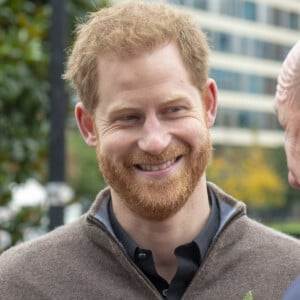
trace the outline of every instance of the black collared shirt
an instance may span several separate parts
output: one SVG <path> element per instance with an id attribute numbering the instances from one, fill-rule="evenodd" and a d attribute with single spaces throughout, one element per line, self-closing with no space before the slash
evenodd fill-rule
<path id="1" fill-rule="evenodd" d="M 218 230 L 220 222 L 220 215 L 218 202 L 214 193 L 208 187 L 208 192 L 211 209 L 207 223 L 195 239 L 189 243 L 179 246 L 174 250 L 178 263 L 178 267 L 175 275 L 170 284 L 157 273 L 151 251 L 146 249 L 141 249 L 132 239 L 122 227 L 116 218 L 113 212 L 111 199 L 108 204 L 108 212 L 112 228 L 116 236 L 124 247 L 130 257 L 143 272 L 158 290 L 165 299 L 181 299 L 181 298 L 197 271 L 212 241 Z"/>

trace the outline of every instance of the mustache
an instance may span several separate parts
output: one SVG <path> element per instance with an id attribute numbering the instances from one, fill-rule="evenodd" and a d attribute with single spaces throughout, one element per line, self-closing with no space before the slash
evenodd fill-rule
<path id="1" fill-rule="evenodd" d="M 181 156 L 188 155 L 191 151 L 190 147 L 187 145 L 183 143 L 173 143 L 167 147 L 163 152 L 157 155 L 154 155 L 137 149 L 130 153 L 126 158 L 123 164 L 127 167 L 129 167 L 133 165 L 146 164 L 155 164 L 165 162 Z"/>

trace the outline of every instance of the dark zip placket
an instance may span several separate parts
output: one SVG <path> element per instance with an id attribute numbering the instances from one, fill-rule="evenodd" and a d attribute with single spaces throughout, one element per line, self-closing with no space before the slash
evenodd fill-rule
<path id="1" fill-rule="evenodd" d="M 207 261 L 213 253 L 214 247 L 218 241 L 219 238 L 226 229 L 232 222 L 238 218 L 242 217 L 244 215 L 243 210 L 242 208 L 237 208 L 232 214 L 231 216 L 227 218 L 227 220 L 223 222 L 222 226 L 218 231 L 209 248 L 204 258 L 203 259 L 201 264 L 199 268 L 187 289 L 186 290 L 182 297 L 182 300 L 189 300 L 189 292 L 190 288 L 193 284 L 194 279 L 197 277 L 197 278 L 201 277 L 200 273 L 201 273 Z"/>
<path id="2" fill-rule="evenodd" d="M 129 256 L 126 252 L 122 245 L 116 241 L 116 240 L 100 221 L 96 218 L 95 219 L 92 215 L 88 215 L 87 217 L 88 221 L 94 225 L 99 228 L 104 232 L 105 232 L 108 238 L 116 245 L 117 245 L 121 252 L 121 254 L 125 256 L 126 260 L 132 268 L 134 272 L 138 273 L 139 278 L 144 281 L 144 282 L 149 288 L 156 298 L 161 300 L 163 299 L 160 294 L 151 282 L 144 274 L 136 265 Z"/>

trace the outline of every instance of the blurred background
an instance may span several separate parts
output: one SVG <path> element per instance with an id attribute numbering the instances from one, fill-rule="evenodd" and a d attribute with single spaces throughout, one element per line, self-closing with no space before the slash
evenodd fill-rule
<path id="1" fill-rule="evenodd" d="M 0 253 L 13 245 L 40 235 L 62 224 L 70 222 L 86 211 L 98 192 L 105 184 L 99 172 L 95 152 L 85 145 L 76 126 L 73 111 L 77 99 L 61 79 L 67 50 L 72 44 L 74 23 L 85 19 L 86 13 L 120 1 L 82 0 L 13 0 L 0 0 L 0 200 Z M 212 50 L 210 75 L 216 80 L 219 90 L 219 106 L 217 120 L 212 132 L 214 151 L 208 170 L 208 180 L 216 183 L 229 193 L 247 203 L 249 215 L 261 222 L 300 238 L 300 192 L 292 189 L 288 186 L 283 131 L 276 120 L 273 101 L 279 69 L 287 53 L 300 36 L 300 0 L 183 0 L 179 1 L 166 1 L 189 12 L 208 36 Z"/>

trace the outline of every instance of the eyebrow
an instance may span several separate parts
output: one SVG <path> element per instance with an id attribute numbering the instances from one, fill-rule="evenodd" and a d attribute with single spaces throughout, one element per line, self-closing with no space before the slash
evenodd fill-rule
<path id="1" fill-rule="evenodd" d="M 176 94 L 176 95 L 169 97 L 168 96 L 165 100 L 164 99 L 162 103 L 176 102 L 177 101 L 186 100 L 187 98 L 187 96 L 182 94 Z"/>
<path id="2" fill-rule="evenodd" d="M 125 110 L 129 110 L 134 109 L 132 110 L 139 108 L 135 105 L 132 105 L 128 103 L 127 104 L 121 103 L 117 103 L 110 108 L 109 111 L 110 114 L 113 113 Z M 176 95 L 168 97 L 167 97 L 160 102 L 160 105 L 164 105 L 166 104 L 184 100 L 188 99 L 187 98 L 187 96 L 182 94 L 176 94 Z"/>
<path id="3" fill-rule="evenodd" d="M 132 105 L 117 104 L 113 106 L 109 109 L 108 114 L 111 115 L 117 114 L 117 113 L 126 111 L 135 110 L 137 109 L 137 107 Z"/>

